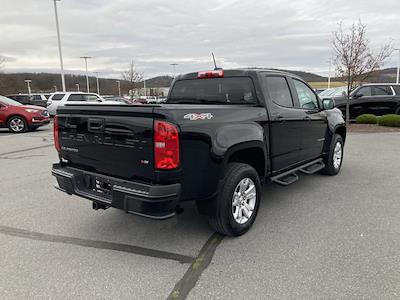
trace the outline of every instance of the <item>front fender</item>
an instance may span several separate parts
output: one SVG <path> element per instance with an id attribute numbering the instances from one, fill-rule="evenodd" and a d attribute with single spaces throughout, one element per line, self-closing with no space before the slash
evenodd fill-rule
<path id="1" fill-rule="evenodd" d="M 343 137 L 343 141 L 345 141 L 346 137 L 346 123 L 343 117 L 343 115 L 340 109 L 336 108 L 333 109 L 324 111 L 326 112 L 326 114 L 328 123 L 328 127 L 327 134 L 325 138 L 324 150 L 323 151 L 324 154 L 328 153 L 332 137 L 336 132 L 340 132 L 340 133 Z"/>
<path id="2" fill-rule="evenodd" d="M 343 117 L 343 115 L 340 109 L 338 108 L 332 108 L 334 109 L 326 110 L 325 112 L 327 117 L 328 125 L 328 126 L 330 133 L 335 133 L 335 132 L 338 127 L 345 126 L 345 121 Z"/>

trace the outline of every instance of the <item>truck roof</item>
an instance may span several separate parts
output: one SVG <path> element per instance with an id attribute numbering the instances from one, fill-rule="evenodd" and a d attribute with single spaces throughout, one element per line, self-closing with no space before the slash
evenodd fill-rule
<path id="1" fill-rule="evenodd" d="M 277 74 L 281 75 L 290 76 L 304 80 L 300 77 L 292 73 L 287 72 L 275 69 L 265 68 L 258 68 L 254 67 L 253 68 L 249 68 L 227 69 L 220 69 L 218 70 L 223 70 L 224 74 L 224 76 L 234 77 L 235 76 L 247 76 L 262 72 L 267 73 Z M 189 73 L 183 74 L 176 76 L 176 80 L 189 79 L 194 79 L 198 77 L 198 72 L 193 72 Z M 205 70 L 208 71 L 214 71 L 212 70 Z"/>

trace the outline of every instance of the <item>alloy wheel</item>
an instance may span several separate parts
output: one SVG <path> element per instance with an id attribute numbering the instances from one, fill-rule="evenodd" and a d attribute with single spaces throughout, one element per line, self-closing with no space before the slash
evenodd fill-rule
<path id="1" fill-rule="evenodd" d="M 342 159 L 342 152 L 343 154 L 342 148 L 342 144 L 339 142 L 337 142 L 334 149 L 333 160 L 333 165 L 335 169 L 338 169 L 340 167 Z"/>
<path id="2" fill-rule="evenodd" d="M 243 224 L 249 221 L 254 211 L 256 204 L 257 194 L 256 187 L 252 179 L 248 178 L 243 178 L 237 185 L 234 192 L 232 199 L 232 212 L 234 220 L 239 224 Z"/>
<path id="3" fill-rule="evenodd" d="M 23 120 L 19 118 L 14 118 L 10 121 L 9 125 L 12 131 L 17 132 L 22 132 L 25 128 L 25 124 Z"/>

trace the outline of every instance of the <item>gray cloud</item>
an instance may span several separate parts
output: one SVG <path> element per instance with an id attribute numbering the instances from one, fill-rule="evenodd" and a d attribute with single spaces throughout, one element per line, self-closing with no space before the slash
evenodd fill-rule
<path id="1" fill-rule="evenodd" d="M 211 68 L 212 64 L 210 57 L 211 50 L 216 54 L 219 64 L 224 68 L 235 67 L 258 66 L 306 70 L 323 74 L 329 69 L 326 62 L 330 55 L 330 36 L 340 20 L 349 25 L 359 18 L 368 25 L 368 32 L 372 47 L 376 48 L 391 39 L 400 46 L 400 32 L 393 29 L 400 28 L 400 0 L 357 0 L 353 1 L 343 0 L 320 1 L 314 0 L 293 1 L 225 0 L 180 0 L 167 1 L 157 0 L 138 1 L 126 0 L 64 0 L 58 2 L 65 68 L 71 72 L 79 72 L 85 66 L 79 56 L 88 55 L 95 57 L 89 63 L 90 71 L 100 71 L 104 77 L 117 77 L 132 58 L 146 77 L 172 73 L 171 63 L 178 63 L 179 73 Z M 1 0 L 0 19 L 0 55 L 8 58 L 4 71 L 58 71 L 58 63 L 53 0 L 39 1 L 23 0 L 15 1 Z M 387 67 L 397 65 L 397 59 L 393 57 L 386 62 Z"/>

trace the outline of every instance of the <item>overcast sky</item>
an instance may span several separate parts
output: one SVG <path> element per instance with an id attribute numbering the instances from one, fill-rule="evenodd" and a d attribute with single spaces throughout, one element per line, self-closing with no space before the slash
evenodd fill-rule
<path id="1" fill-rule="evenodd" d="M 102 77 L 119 77 L 120 71 L 133 59 L 146 77 L 171 74 L 173 68 L 168 64 L 177 63 L 177 73 L 211 69 L 212 65 L 210 51 L 214 52 L 220 66 L 225 68 L 259 66 L 316 72 L 323 75 L 327 75 L 331 35 L 340 19 L 348 26 L 359 18 L 366 24 L 371 46 L 376 49 L 383 43 L 391 40 L 400 48 L 400 0 L 304 0 L 300 1 L 246 0 L 140 0 L 61 0 L 58 4 L 65 72 L 84 72 L 84 61 L 78 57 L 86 55 L 95 57 L 89 61 L 89 71 L 100 71 Z M 7 57 L 3 72 L 27 71 L 32 72 L 51 71 L 56 73 L 59 67 L 53 0 L 0 0 L 0 56 Z M 397 59 L 394 54 L 386 63 L 385 67 L 397 66 Z"/>

